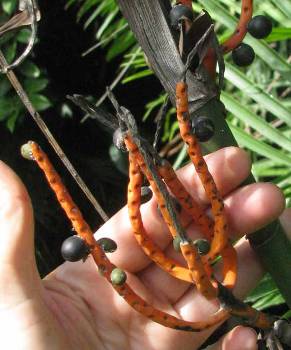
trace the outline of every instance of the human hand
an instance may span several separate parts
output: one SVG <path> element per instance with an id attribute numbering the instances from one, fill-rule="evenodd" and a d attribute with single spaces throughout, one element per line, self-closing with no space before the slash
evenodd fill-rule
<path id="1" fill-rule="evenodd" d="M 195 350 L 207 339 L 215 328 L 195 334 L 166 328 L 147 319 L 135 311 L 118 295 L 104 278 L 100 276 L 92 259 L 88 258 L 85 263 L 64 263 L 51 273 L 42 281 L 38 274 L 34 257 L 33 234 L 33 216 L 29 197 L 21 181 L 4 163 L 0 163 L 0 320 L 1 345 L 9 349 L 45 349 L 125 349 L 170 350 L 174 349 Z M 193 286 L 175 279 L 167 274 L 149 261 L 135 241 L 127 215 L 127 208 L 123 208 L 96 232 L 96 238 L 109 237 L 115 240 L 118 245 L 117 251 L 109 256 L 112 262 L 128 272 L 128 282 L 136 292 L 156 307 L 190 321 L 199 321 L 216 311 L 217 307 L 215 303 L 207 301 L 199 295 Z M 245 152 L 237 148 L 229 147 L 218 151 L 206 157 L 209 168 L 224 199 L 232 237 L 235 240 L 266 225 L 280 215 L 284 208 L 284 199 L 279 189 L 271 184 L 254 184 L 237 189 L 250 172 L 250 162 Z M 238 282 L 234 293 L 239 297 L 243 297 L 254 287 L 264 272 L 244 237 L 236 244 L 239 260 Z M 172 249 L 171 238 L 166 227 L 158 213 L 156 204 L 154 199 L 142 206 L 142 214 L 146 230 L 159 246 L 163 248 L 169 256 L 179 259 L 179 255 Z M 256 335 L 251 329 L 238 326 L 217 343 L 211 349 L 256 349 Z M 179 171 L 179 176 L 190 193 L 207 209 L 207 202 L 203 188 L 191 164 Z M 193 239 L 197 234 L 195 225 L 191 224 L 188 230 Z"/>

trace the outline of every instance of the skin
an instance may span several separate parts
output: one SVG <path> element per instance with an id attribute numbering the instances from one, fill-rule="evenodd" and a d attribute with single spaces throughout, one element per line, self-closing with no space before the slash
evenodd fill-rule
<path id="1" fill-rule="evenodd" d="M 173 350 L 179 348 L 185 350 L 197 349 L 212 333 L 214 329 L 198 333 L 190 333 L 172 330 L 147 320 L 132 309 L 116 294 L 108 283 L 99 275 L 91 258 L 87 259 L 85 263 L 64 263 L 51 273 L 42 281 L 39 277 L 34 258 L 33 213 L 29 197 L 24 186 L 15 173 L 0 161 L 0 331 L 3 348 L 22 350 L 71 349 L 122 349 Z M 140 295 L 157 307 L 179 317 L 192 321 L 206 319 L 208 315 L 217 309 L 217 305 L 204 299 L 191 285 L 173 278 L 151 263 L 138 246 L 132 234 L 127 214 L 127 208 L 123 208 L 96 232 L 96 237 L 110 237 L 117 241 L 118 250 L 110 255 L 110 259 L 118 266 L 128 271 L 128 282 Z M 279 216 L 284 211 L 284 198 L 279 189 L 272 184 L 258 183 L 237 189 L 250 172 L 250 160 L 245 152 L 237 148 L 229 147 L 218 151 L 206 157 L 209 168 L 224 199 L 232 238 L 237 239 L 265 225 Z M 239 258 L 238 282 L 234 293 L 240 297 L 245 296 L 256 284 L 263 274 L 263 270 L 249 246 L 247 241 L 243 237 L 236 245 Z M 155 199 L 141 206 L 145 228 L 158 245 L 174 258 L 181 259 L 173 250 L 169 233 L 156 208 Z M 240 326 L 234 329 L 209 349 L 214 350 L 222 349 L 251 350 L 256 349 L 256 334 L 252 329 Z M 190 164 L 177 173 L 184 185 L 206 210 L 208 205 L 203 188 L 193 168 Z M 199 234 L 195 225 L 191 223 L 187 232 L 195 238 Z M 285 212 L 283 224 L 287 223 L 291 213 Z"/>

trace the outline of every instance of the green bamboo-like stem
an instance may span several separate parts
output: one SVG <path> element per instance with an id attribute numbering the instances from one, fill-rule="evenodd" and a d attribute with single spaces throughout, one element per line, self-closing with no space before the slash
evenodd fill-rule
<path id="1" fill-rule="evenodd" d="M 253 248 L 259 256 L 262 263 L 265 268 L 271 275 L 285 299 L 287 304 L 291 309 L 291 244 L 284 232 L 278 220 L 276 220 L 265 227 L 247 236 Z M 211 118 L 215 125 L 215 134 L 211 140 L 203 144 L 204 154 L 206 154 L 227 146 L 237 146 L 237 143 L 232 134 L 225 120 L 225 109 L 223 104 L 219 101 L 215 99 L 205 105 L 201 110 L 194 113 L 197 115 L 206 115 Z M 244 185 L 255 182 L 254 178 L 251 174 L 244 183 Z"/>
<path id="2" fill-rule="evenodd" d="M 176 46 L 175 35 L 169 27 L 168 18 L 170 4 L 170 0 L 117 0 L 118 3 L 140 45 L 144 51 L 153 70 L 169 95 L 174 106 L 175 99 L 175 87 L 177 83 L 181 78 L 184 66 Z M 291 245 L 277 220 L 264 228 L 247 236 L 249 241 L 261 260 L 266 270 L 269 271 L 291 309 Z M 199 115 L 203 115 L 211 118 L 215 125 L 216 131 L 214 137 L 203 146 L 205 154 L 227 146 L 238 146 L 225 120 L 226 113 L 224 105 L 215 97 L 213 85 L 206 79 L 196 79 L 194 75 L 188 74 L 187 79 L 189 90 L 189 105 L 192 117 Z M 244 184 L 255 182 L 254 178 L 251 175 Z M 155 26 L 151 25 L 155 22 Z"/>

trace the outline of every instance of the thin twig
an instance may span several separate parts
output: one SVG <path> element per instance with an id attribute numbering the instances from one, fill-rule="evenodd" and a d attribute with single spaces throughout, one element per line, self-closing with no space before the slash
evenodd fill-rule
<path id="1" fill-rule="evenodd" d="M 61 148 L 43 120 L 38 112 L 34 108 L 22 86 L 13 71 L 11 70 L 6 72 L 6 75 L 12 85 L 26 108 L 33 119 L 41 130 L 44 135 L 55 151 L 69 172 L 81 189 L 103 220 L 107 221 L 109 218 L 100 205 L 87 186 L 73 166 Z M 7 66 L 7 62 L 2 52 L 0 50 L 0 66 L 4 71 Z"/>
<path id="2" fill-rule="evenodd" d="M 27 9 L 23 11 L 27 12 L 26 18 L 27 16 L 30 20 L 31 29 L 31 33 L 29 41 L 24 51 L 13 63 L 9 64 L 6 61 L 6 65 L 2 65 L 2 69 L 0 66 L 0 72 L 5 74 L 7 71 L 12 69 L 16 67 L 28 56 L 32 49 L 36 40 L 37 28 L 38 13 L 39 13 L 35 0 L 28 0 L 26 1 Z"/>

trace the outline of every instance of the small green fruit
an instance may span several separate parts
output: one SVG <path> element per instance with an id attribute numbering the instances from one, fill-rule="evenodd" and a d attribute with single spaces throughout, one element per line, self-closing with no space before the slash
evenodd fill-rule
<path id="1" fill-rule="evenodd" d="M 207 255 L 210 250 L 210 243 L 205 239 L 198 239 L 193 242 L 193 243 L 197 248 L 199 254 L 202 255 Z"/>
<path id="2" fill-rule="evenodd" d="M 104 252 L 108 253 L 112 253 L 116 251 L 117 247 L 117 245 L 115 241 L 109 238 L 102 238 L 98 240 L 97 239 L 97 244 L 101 246 L 101 247 L 104 251 Z"/>
<path id="3" fill-rule="evenodd" d="M 111 277 L 111 281 L 113 285 L 118 285 L 118 286 L 122 285 L 126 282 L 127 276 L 125 272 L 122 269 L 118 268 L 114 268 L 116 269 L 112 270 L 110 277 Z"/>

